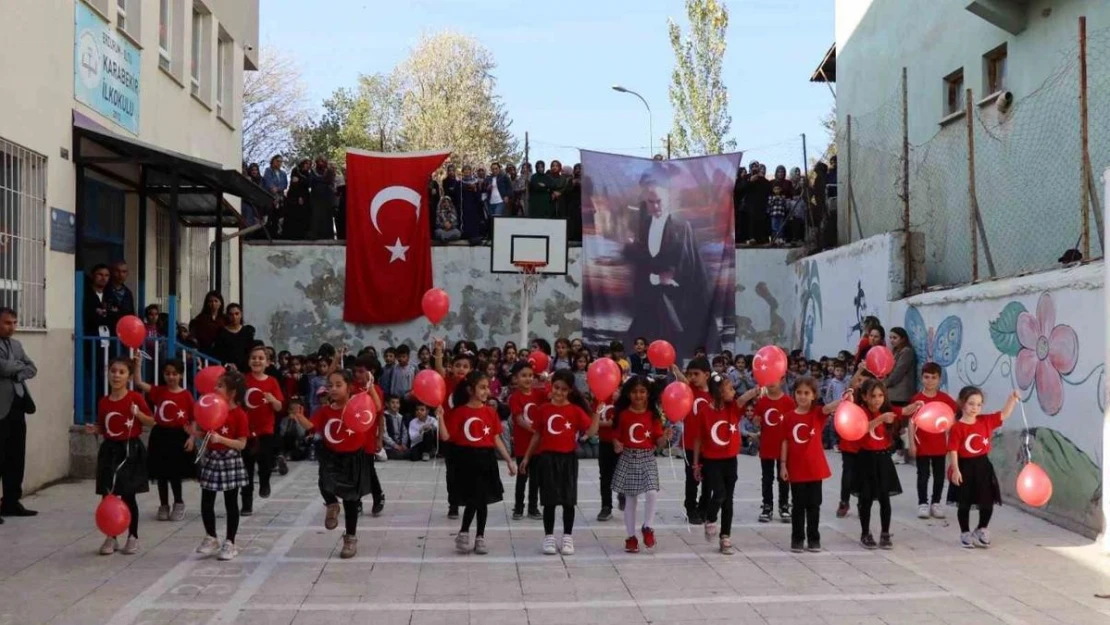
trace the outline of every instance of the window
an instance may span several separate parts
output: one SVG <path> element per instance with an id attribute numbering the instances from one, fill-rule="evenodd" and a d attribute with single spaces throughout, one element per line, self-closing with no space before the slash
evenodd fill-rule
<path id="1" fill-rule="evenodd" d="M 192 46 L 191 59 L 190 90 L 193 95 L 208 107 L 212 97 L 212 28 L 211 15 L 202 5 L 194 4 L 192 10 L 192 29 L 191 38 Z"/>
<path id="2" fill-rule="evenodd" d="M 230 42 L 225 39 L 221 36 L 218 42 L 217 48 L 216 81 L 216 111 L 218 116 L 224 118 L 224 107 L 225 97 L 228 92 L 225 83 L 229 75 L 225 64 L 231 58 L 230 47 Z"/>
<path id="3" fill-rule="evenodd" d="M 194 8 L 192 12 L 192 42 L 191 71 L 190 75 L 191 81 L 191 94 L 195 96 L 200 96 L 200 82 L 203 54 L 203 47 L 202 47 L 204 23 L 203 14 Z"/>
<path id="4" fill-rule="evenodd" d="M 125 34 L 134 41 L 138 42 L 141 31 L 140 15 L 141 11 L 141 0 L 116 0 L 116 28 Z"/>
<path id="5" fill-rule="evenodd" d="M 159 7 L 159 66 L 168 71 L 171 69 L 172 29 L 171 0 L 160 0 Z"/>
<path id="6" fill-rule="evenodd" d="M 962 68 L 944 78 L 945 99 L 944 110 L 944 116 L 948 116 L 960 113 L 964 111 L 965 105 L 964 101 L 965 97 L 964 76 Z"/>
<path id="7" fill-rule="evenodd" d="M 1007 58 L 1007 45 L 1003 44 L 983 56 L 984 93 L 988 95 L 994 94 L 1006 90 Z"/>
<path id="8" fill-rule="evenodd" d="M 0 138 L 0 305 L 16 310 L 20 327 L 46 329 L 45 306 L 46 216 L 46 167 L 47 159 L 43 156 Z"/>
<path id="9" fill-rule="evenodd" d="M 211 230 L 207 228 L 183 228 L 188 241 L 188 256 L 182 264 L 188 266 L 187 273 L 189 280 L 189 309 L 194 315 L 199 313 L 203 305 L 205 295 L 209 289 Z"/>
<path id="10" fill-rule="evenodd" d="M 117 0 L 117 5 L 116 18 L 117 26 L 120 30 L 127 31 L 127 0 Z"/>

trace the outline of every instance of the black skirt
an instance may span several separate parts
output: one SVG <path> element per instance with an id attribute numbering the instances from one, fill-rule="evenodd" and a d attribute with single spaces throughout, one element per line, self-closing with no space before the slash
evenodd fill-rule
<path id="1" fill-rule="evenodd" d="M 455 445 L 452 454 L 452 463 L 454 467 L 455 480 L 450 500 L 462 506 L 478 506 L 492 504 L 502 501 L 503 489 L 494 448 L 480 448 Z"/>
<path id="2" fill-rule="evenodd" d="M 149 440 L 149 450 L 147 467 L 150 480 L 169 479 L 181 479 L 195 477 L 195 452 L 185 452 L 184 447 L 189 437 L 188 433 L 182 428 L 171 428 L 156 426 L 151 429 Z"/>
<path id="3" fill-rule="evenodd" d="M 121 496 L 149 492 L 147 449 L 140 439 L 136 438 L 125 441 L 103 440 L 98 452 L 96 475 L 96 494 L 103 495 L 113 493 Z"/>
<path id="4" fill-rule="evenodd" d="M 373 475 L 373 464 L 362 449 L 344 453 L 332 451 L 322 446 L 318 454 L 319 470 L 318 484 L 321 492 L 333 494 L 339 499 L 349 501 L 358 500 L 372 491 Z"/>
<path id="5" fill-rule="evenodd" d="M 893 450 L 889 449 L 882 451 L 859 450 L 856 455 L 855 464 L 852 479 L 852 494 L 861 499 L 877 499 L 884 495 L 891 496 L 899 495 L 903 492 L 897 472 L 892 458 Z"/>
<path id="6" fill-rule="evenodd" d="M 444 459 L 445 471 L 445 482 L 447 491 L 449 507 L 457 507 L 462 504 L 458 498 L 457 475 L 455 451 L 458 446 L 448 441 L 441 441 L 439 447 Z"/>
<path id="7" fill-rule="evenodd" d="M 1001 504 L 1001 496 L 999 484 L 993 465 L 988 456 L 985 455 L 973 458 L 958 458 L 958 465 L 963 481 L 959 488 L 957 496 L 959 505 L 963 507 L 975 506 L 981 509 L 985 506 Z"/>
<path id="8" fill-rule="evenodd" d="M 578 459 L 576 452 L 562 453 L 547 452 L 537 456 L 533 465 L 539 468 L 538 480 L 540 497 L 543 506 L 577 506 Z M 530 473 L 533 468 L 529 467 Z"/>

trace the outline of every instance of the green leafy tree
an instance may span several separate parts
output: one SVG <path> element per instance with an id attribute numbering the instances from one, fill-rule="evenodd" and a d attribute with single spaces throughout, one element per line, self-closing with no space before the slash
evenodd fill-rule
<path id="1" fill-rule="evenodd" d="M 669 95 L 673 110 L 673 127 L 671 133 L 672 156 L 718 154 L 736 147 L 735 141 L 728 138 L 732 118 L 728 113 L 728 91 L 721 78 L 722 64 L 727 45 L 728 11 L 724 3 L 717 0 L 686 0 L 685 4 L 690 33 L 684 39 L 681 27 L 673 20 L 668 20 L 669 37 L 676 59 Z"/>
<path id="2" fill-rule="evenodd" d="M 300 157 L 309 159 L 321 154 L 342 168 L 347 148 L 386 151 L 401 150 L 400 131 L 400 101 L 394 80 L 391 75 L 376 74 L 369 76 L 360 76 L 358 85 L 355 89 L 345 88 L 337 89 L 322 105 L 323 112 L 320 117 L 296 128 L 293 132 L 295 153 Z"/>

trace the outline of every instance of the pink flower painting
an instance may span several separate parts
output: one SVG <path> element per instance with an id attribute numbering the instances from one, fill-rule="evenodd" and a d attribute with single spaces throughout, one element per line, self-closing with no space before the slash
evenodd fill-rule
<path id="1" fill-rule="evenodd" d="M 1043 411 L 1049 415 L 1056 415 L 1061 409 L 1063 404 L 1064 376 L 1070 374 L 1076 366 L 1078 357 L 1078 338 L 1076 332 L 1068 325 L 1056 325 L 1055 305 L 1049 293 L 1043 293 L 1038 301 L 1036 315 L 1024 311 L 1017 317 L 1016 332 L 1021 348 L 1016 357 L 1015 372 L 1017 385 L 1024 391 L 1035 383 L 1038 401 Z"/>

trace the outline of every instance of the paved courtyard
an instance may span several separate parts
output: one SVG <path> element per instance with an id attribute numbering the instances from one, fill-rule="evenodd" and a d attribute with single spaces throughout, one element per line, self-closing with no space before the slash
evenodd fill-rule
<path id="1" fill-rule="evenodd" d="M 452 547 L 457 522 L 446 519 L 442 463 L 389 462 L 378 465 L 388 500 L 382 517 L 361 519 L 359 556 L 346 562 L 338 558 L 341 531 L 325 532 L 314 463 L 292 463 L 290 475 L 276 478 L 272 498 L 255 503 L 254 517 L 244 518 L 239 534 L 240 558 L 230 563 L 198 559 L 192 552 L 203 535 L 196 484 L 187 485 L 189 511 L 185 523 L 154 522 L 157 499 L 154 491 L 140 498 L 142 551 L 138 556 L 97 556 L 100 539 L 92 520 L 96 500 L 91 483 L 62 484 L 40 492 L 25 501 L 41 513 L 36 519 L 12 519 L 0 528 L 0 625 L 51 623 L 132 625 L 230 623 L 288 625 L 347 623 L 403 624 L 708 623 L 826 624 L 1001 623 L 1110 623 L 1110 601 L 1094 597 L 1110 591 L 1110 559 L 1099 556 L 1089 540 L 1004 506 L 993 520 L 994 549 L 969 551 L 958 548 L 953 508 L 947 520 L 916 520 L 916 497 L 908 493 L 894 499 L 894 551 L 867 552 L 858 546 L 858 519 L 833 516 L 835 479 L 826 484 L 822 523 L 824 554 L 790 554 L 788 523 L 757 524 L 759 461 L 742 456 L 733 537 L 738 553 L 725 557 L 704 541 L 701 529 L 684 526 L 681 512 L 682 466 L 676 461 L 677 481 L 666 458 L 660 467 L 664 484 L 655 553 L 625 554 L 620 513 L 609 523 L 597 523 L 597 462 L 582 461 L 575 557 L 544 556 L 538 551 L 543 527 L 539 521 L 509 521 L 509 505 L 492 507 L 487 532 L 491 554 L 458 556 Z M 912 468 L 900 465 L 903 486 L 913 489 Z"/>

